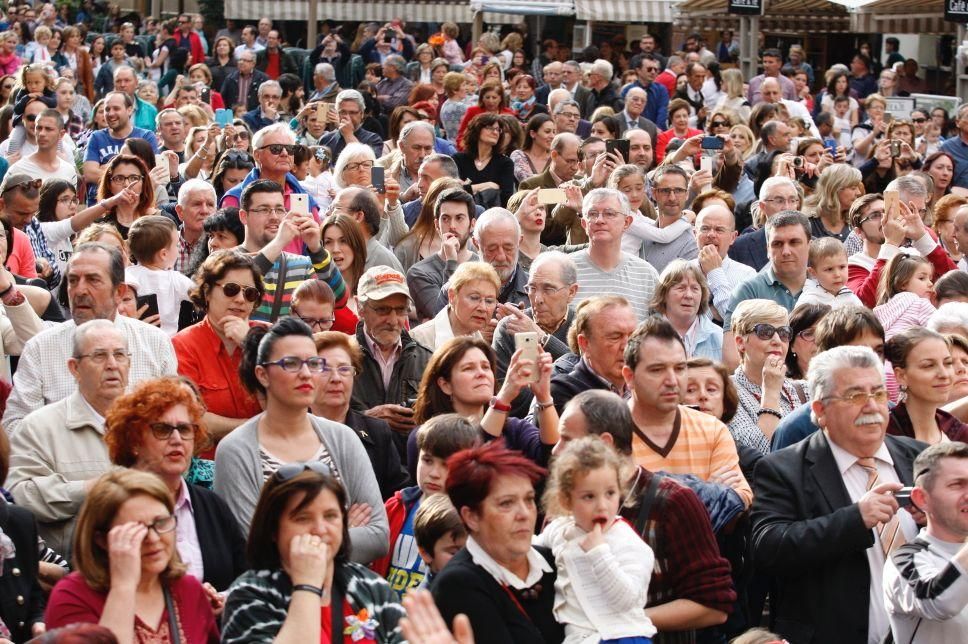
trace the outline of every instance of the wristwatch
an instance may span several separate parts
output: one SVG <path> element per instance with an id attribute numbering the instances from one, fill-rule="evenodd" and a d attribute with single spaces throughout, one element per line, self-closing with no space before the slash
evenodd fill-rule
<path id="1" fill-rule="evenodd" d="M 490 399 L 489 404 L 490 408 L 494 409 L 500 412 L 507 413 L 511 411 L 511 406 L 503 403 L 498 399 L 499 398 L 495 396 Z"/>

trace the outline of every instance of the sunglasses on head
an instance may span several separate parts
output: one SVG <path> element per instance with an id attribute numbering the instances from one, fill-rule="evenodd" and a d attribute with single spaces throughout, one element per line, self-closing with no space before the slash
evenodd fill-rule
<path id="1" fill-rule="evenodd" d="M 22 180 L 12 181 L 7 185 L 4 188 L 3 192 L 5 193 L 13 189 L 18 188 L 25 191 L 39 190 L 43 184 L 43 179 L 34 179 L 26 178 Z"/>
<path id="2" fill-rule="evenodd" d="M 789 342 L 792 337 L 792 331 L 791 327 L 787 325 L 781 326 L 776 326 L 765 323 L 760 323 L 753 326 L 752 333 L 761 340 L 767 341 L 772 339 L 777 333 L 781 341 L 785 342 Z"/>
<path id="3" fill-rule="evenodd" d="M 270 154 L 277 156 L 281 155 L 285 151 L 289 156 L 293 156 L 295 145 L 289 144 L 269 144 L 260 147 L 259 150 L 268 150 Z"/>
<path id="4" fill-rule="evenodd" d="M 320 461 L 312 461 L 303 463 L 291 463 L 283 465 L 276 470 L 273 476 L 277 481 L 282 482 L 288 481 L 308 470 L 321 475 L 329 477 L 334 476 L 333 471 L 324 463 Z"/>

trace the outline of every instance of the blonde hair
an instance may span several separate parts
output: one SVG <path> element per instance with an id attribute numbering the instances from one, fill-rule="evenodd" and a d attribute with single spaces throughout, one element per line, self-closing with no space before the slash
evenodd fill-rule
<path id="1" fill-rule="evenodd" d="M 811 240 L 808 252 L 808 267 L 816 268 L 817 264 L 823 260 L 841 255 L 846 259 L 847 255 L 846 249 L 844 245 L 839 239 L 832 237 L 823 237 Z"/>
<path id="2" fill-rule="evenodd" d="M 752 130 L 747 126 L 743 124 L 738 124 L 731 127 L 729 132 L 731 136 L 735 132 L 741 134 L 748 144 L 747 149 L 742 154 L 743 159 L 746 160 L 750 158 L 755 152 L 756 142 Z"/>
<path id="3" fill-rule="evenodd" d="M 611 468 L 616 472 L 616 482 L 620 497 L 623 491 L 623 483 L 626 479 L 622 460 L 614 449 L 597 436 L 588 436 L 569 441 L 562 452 L 556 456 L 552 463 L 547 481 L 547 486 L 543 496 L 543 506 L 548 518 L 568 515 L 571 504 L 570 497 L 579 479 L 598 469 Z"/>
<path id="4" fill-rule="evenodd" d="M 847 213 L 842 213 L 838 192 L 843 189 L 854 186 L 860 186 L 863 190 L 862 175 L 860 170 L 848 164 L 836 163 L 825 168 L 821 173 L 816 185 L 814 193 L 805 199 L 803 203 L 803 210 L 810 218 L 818 218 L 825 215 L 830 219 L 841 219 L 849 225 Z"/>
<path id="5" fill-rule="evenodd" d="M 453 274 L 449 281 L 449 288 L 458 293 L 462 287 L 474 281 L 484 281 L 492 284 L 495 288 L 495 293 L 499 293 L 501 288 L 501 280 L 496 270 L 490 264 L 480 261 L 474 261 L 461 263 Z"/>
<path id="6" fill-rule="evenodd" d="M 764 299 L 747 299 L 738 304 L 731 318 L 731 329 L 736 336 L 750 334 L 756 324 L 784 320 L 788 320 L 788 311 L 780 305 L 772 301 Z"/>
<path id="7" fill-rule="evenodd" d="M 682 259 L 676 259 L 669 263 L 662 272 L 650 303 L 650 307 L 659 313 L 666 314 L 666 298 L 673 288 L 691 275 L 700 286 L 701 292 L 698 316 L 704 315 L 708 309 L 710 297 L 710 291 L 706 277 L 698 266 Z"/>

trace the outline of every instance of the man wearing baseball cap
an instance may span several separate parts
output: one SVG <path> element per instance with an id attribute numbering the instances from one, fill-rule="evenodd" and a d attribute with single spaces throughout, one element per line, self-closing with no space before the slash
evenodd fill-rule
<path id="1" fill-rule="evenodd" d="M 356 338 L 363 354 L 363 364 L 353 389 L 353 405 L 369 416 L 385 420 L 395 432 L 394 437 L 402 458 L 406 458 L 407 435 L 414 427 L 412 401 L 416 398 L 422 376 L 432 354 L 431 350 L 416 342 L 405 329 L 412 303 L 405 277 L 402 273 L 387 266 L 381 265 L 370 268 L 360 278 L 357 289 L 360 322 L 357 327 Z"/>

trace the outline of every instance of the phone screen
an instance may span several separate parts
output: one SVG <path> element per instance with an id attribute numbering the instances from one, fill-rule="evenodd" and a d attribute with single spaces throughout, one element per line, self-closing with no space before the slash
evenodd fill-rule
<path id="1" fill-rule="evenodd" d="M 384 168 L 381 166 L 373 166 L 371 170 L 371 184 L 379 194 L 385 194 L 385 181 Z"/>
<path id="2" fill-rule="evenodd" d="M 630 141 L 625 139 L 618 139 L 614 140 L 610 140 L 606 141 L 606 152 L 619 155 L 624 162 L 628 163 L 630 152 Z"/>

